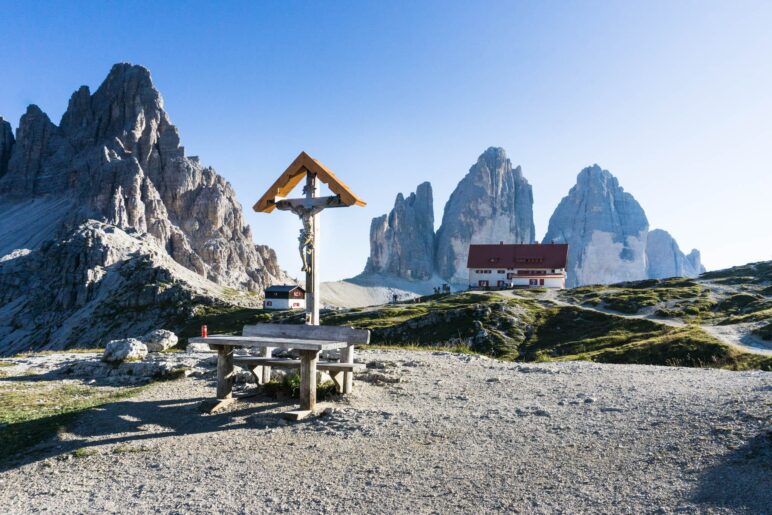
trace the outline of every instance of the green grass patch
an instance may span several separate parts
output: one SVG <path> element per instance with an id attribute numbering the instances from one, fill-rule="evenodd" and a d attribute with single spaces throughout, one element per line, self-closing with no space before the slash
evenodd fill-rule
<path id="1" fill-rule="evenodd" d="M 402 350 L 420 352 L 436 352 L 438 351 L 471 355 L 479 355 L 483 353 L 474 351 L 470 346 L 462 344 L 434 345 L 398 344 L 368 344 L 357 347 L 366 350 Z"/>
<path id="2" fill-rule="evenodd" d="M 574 308 L 553 309 L 545 313 L 533 337 L 524 347 L 524 357 L 526 361 L 584 360 L 608 363 L 723 368 L 735 370 L 755 369 L 772 370 L 772 359 L 762 356 L 744 352 L 726 345 L 696 326 L 673 328 L 645 320 L 629 319 L 584 311 Z"/>
<path id="3" fill-rule="evenodd" d="M 94 449 L 86 447 L 81 447 L 72 452 L 72 456 L 76 458 L 83 458 L 95 455 L 97 454 L 97 451 Z"/>
<path id="4" fill-rule="evenodd" d="M 763 262 L 751 263 L 722 270 L 707 272 L 701 275 L 700 279 L 716 280 L 717 279 L 732 279 L 740 281 L 732 284 L 744 283 L 757 283 L 772 282 L 772 260 Z"/>
<path id="5" fill-rule="evenodd" d="M 371 344 L 365 348 L 391 348 L 483 354 L 502 359 L 522 361 L 583 360 L 617 363 L 718 367 L 736 369 L 769 367 L 768 361 L 726 346 L 697 327 L 675 328 L 650 320 L 631 318 L 573 307 L 544 306 L 537 295 L 527 291 L 504 294 L 500 292 L 469 292 L 426 296 L 416 301 L 340 311 L 322 311 L 322 324 L 349 326 L 371 330 Z M 668 301 L 668 313 L 656 312 L 662 316 L 676 316 L 688 320 L 700 320 L 714 316 L 715 301 L 708 290 L 690 279 L 651 280 L 608 286 L 590 286 L 561 291 L 559 296 L 578 302 L 611 304 L 621 310 L 636 312 L 643 306 Z M 283 323 L 303 323 L 303 312 L 265 312 L 241 309 L 227 315 L 238 322 L 233 331 L 238 333 L 247 318 Z M 275 389 L 292 390 L 292 384 L 268 386 Z"/>
<path id="6" fill-rule="evenodd" d="M 625 314 L 636 314 L 645 308 L 659 305 L 671 301 L 683 301 L 701 299 L 700 304 L 687 307 L 690 312 L 696 314 L 710 306 L 709 291 L 691 279 L 681 278 L 670 278 L 668 279 L 655 279 L 620 283 L 608 286 L 598 285 L 585 286 L 559 292 L 559 296 L 565 300 L 584 305 L 601 306 Z M 662 316 L 669 316 L 670 311 L 662 310 Z"/>
<path id="7" fill-rule="evenodd" d="M 143 387 L 122 388 L 120 389 L 56 383 L 36 382 L 0 382 L 0 460 L 5 459 L 49 438 L 65 428 L 80 414 L 93 407 L 128 398 L 140 392 Z"/>
<path id="8" fill-rule="evenodd" d="M 726 318 L 720 321 L 718 325 L 728 325 L 740 323 L 755 322 L 764 321 L 772 319 L 772 308 L 762 310 L 741 315 L 734 315 Z"/>
<path id="9" fill-rule="evenodd" d="M 65 353 L 74 353 L 78 354 L 93 353 L 100 353 L 104 352 L 104 348 L 68 348 L 70 349 L 50 350 L 42 350 L 22 352 L 15 355 L 12 357 L 19 358 L 37 356 L 41 356 Z"/>
<path id="10" fill-rule="evenodd" d="M 772 321 L 763 326 L 756 328 L 753 332 L 754 335 L 766 341 L 772 341 Z"/>
<path id="11" fill-rule="evenodd" d="M 284 378 L 280 381 L 273 380 L 262 386 L 264 392 L 270 396 L 276 398 L 299 398 L 300 394 L 300 384 L 301 382 L 300 375 L 296 373 L 292 373 L 284 376 Z M 333 381 L 326 381 L 317 385 L 317 401 L 324 401 L 338 395 L 337 388 Z"/>
<path id="12" fill-rule="evenodd" d="M 117 455 L 131 454 L 145 452 L 151 450 L 145 446 L 135 446 L 124 444 L 120 444 L 112 448 L 111 453 Z"/>

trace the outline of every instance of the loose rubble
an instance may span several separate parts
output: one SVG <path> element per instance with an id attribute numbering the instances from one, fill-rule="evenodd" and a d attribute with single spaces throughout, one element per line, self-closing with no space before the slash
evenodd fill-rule
<path id="1" fill-rule="evenodd" d="M 352 395 L 319 404 L 320 415 L 295 424 L 281 418 L 295 404 L 259 395 L 240 401 L 217 415 L 201 414 L 202 402 L 214 396 L 214 355 L 206 353 L 151 354 L 143 364 L 162 357 L 191 365 L 193 372 L 184 379 L 155 383 L 136 397 L 89 412 L 36 452 L 0 468 L 0 504 L 7 513 L 153 512 L 456 513 L 476 512 L 569 513 L 704 513 L 765 513 L 772 504 L 772 479 L 768 468 L 772 458 L 772 373 L 570 362 L 525 365 L 445 352 L 360 351 L 356 359 L 368 366 L 356 377 Z M 238 387 L 240 393 L 255 391 L 250 383 Z"/>

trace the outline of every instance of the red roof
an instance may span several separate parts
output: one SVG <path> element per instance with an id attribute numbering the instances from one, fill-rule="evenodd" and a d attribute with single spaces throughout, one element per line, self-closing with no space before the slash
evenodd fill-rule
<path id="1" fill-rule="evenodd" d="M 470 245 L 467 268 L 544 268 L 555 269 L 566 268 L 568 244 L 550 244 L 474 244 Z"/>

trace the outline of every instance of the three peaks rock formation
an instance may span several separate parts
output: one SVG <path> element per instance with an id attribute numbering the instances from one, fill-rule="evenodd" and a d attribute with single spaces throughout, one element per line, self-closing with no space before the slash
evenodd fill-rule
<path id="1" fill-rule="evenodd" d="M 533 242 L 535 233 L 532 210 L 533 199 L 531 187 L 523 176 L 520 167 L 514 168 L 503 149 L 491 147 L 483 153 L 455 189 L 445 207 L 441 225 L 435 235 L 432 190 L 428 181 L 418 186 L 417 190 L 406 199 L 399 193 L 391 213 L 373 219 L 370 234 L 370 254 L 364 274 L 379 274 L 410 280 L 431 280 L 437 278 L 455 283 L 466 282 L 466 264 L 469 244 L 496 241 L 527 243 Z"/>
<path id="2" fill-rule="evenodd" d="M 536 243 L 533 216 L 533 191 L 519 167 L 514 168 L 502 148 L 488 148 L 478 159 L 455 189 L 445 207 L 442 222 L 436 234 L 432 234 L 433 219 L 430 183 L 421 184 L 418 191 L 406 200 L 399 194 L 392 213 L 374 219 L 371 228 L 371 254 L 363 276 L 378 274 L 387 281 L 389 277 L 411 280 L 445 280 L 463 287 L 467 280 L 466 260 L 471 243 Z M 697 249 L 685 256 L 669 233 L 658 229 L 651 231 L 644 211 L 632 195 L 626 192 L 611 173 L 595 164 L 579 172 L 576 184 L 561 201 L 552 215 L 543 243 L 569 243 L 569 254 L 567 286 L 678 276 L 694 276 L 704 272 Z M 433 235 L 434 246 L 427 244 Z M 434 264 L 430 271 L 427 267 L 429 262 Z"/>
<path id="3" fill-rule="evenodd" d="M 96 346 L 114 334 L 131 337 L 123 331 L 137 320 L 129 315 L 122 317 L 123 327 L 98 330 L 99 322 L 85 316 L 97 308 L 95 300 L 115 297 L 117 282 L 109 280 L 112 270 L 123 268 L 126 261 L 141 260 L 154 265 L 170 284 L 182 282 L 188 290 L 202 292 L 221 286 L 257 291 L 272 282 L 286 280 L 270 247 L 255 245 L 231 185 L 211 168 L 202 166 L 196 158 L 186 156 L 176 127 L 171 123 L 147 69 L 131 64 L 116 64 L 93 95 L 85 85 L 74 93 L 58 127 L 37 106 L 31 105 L 22 116 L 14 139 L 10 124 L 0 118 L 0 321 L 0 353 L 11 347 L 59 346 L 75 344 L 78 337 L 89 336 L 83 345 Z M 122 285 L 125 290 L 142 289 L 140 282 L 148 274 Z M 156 311 L 146 315 L 157 324 L 171 323 Z M 31 288 L 39 276 L 51 279 L 38 291 Z M 130 305 L 139 301 L 136 296 L 125 300 Z"/>

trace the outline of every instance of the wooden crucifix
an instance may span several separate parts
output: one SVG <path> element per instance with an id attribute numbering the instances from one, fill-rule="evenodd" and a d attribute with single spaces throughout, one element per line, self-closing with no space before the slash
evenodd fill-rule
<path id="1" fill-rule="evenodd" d="M 317 246 L 319 239 L 319 213 L 326 208 L 345 207 L 355 205 L 364 206 L 365 202 L 357 196 L 327 168 L 303 151 L 298 156 L 253 207 L 254 211 L 269 213 L 276 208 L 295 213 L 302 221 L 299 238 L 299 250 L 302 262 L 302 269 L 306 274 L 306 324 L 319 325 L 319 312 L 320 300 L 319 277 L 317 262 Z M 305 177 L 304 196 L 300 198 L 287 198 L 288 194 L 298 185 Z M 320 189 L 323 181 L 335 195 L 320 197 Z"/>

